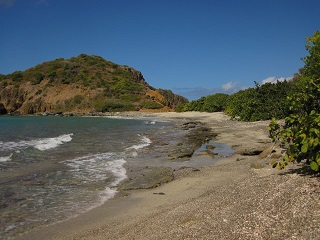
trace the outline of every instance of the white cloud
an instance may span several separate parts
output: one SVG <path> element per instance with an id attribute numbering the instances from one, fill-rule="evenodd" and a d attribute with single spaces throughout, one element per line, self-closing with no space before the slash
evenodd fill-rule
<path id="1" fill-rule="evenodd" d="M 265 79 L 262 81 L 262 84 L 269 83 L 276 83 L 278 81 L 282 82 L 286 80 L 289 81 L 293 79 L 293 77 L 282 77 L 278 78 L 274 77 L 269 77 Z"/>
<path id="2" fill-rule="evenodd" d="M 10 7 L 14 4 L 15 0 L 0 0 L 0 6 L 9 7 Z"/>
<path id="3" fill-rule="evenodd" d="M 222 84 L 222 89 L 225 91 L 229 91 L 235 88 L 235 87 L 237 83 L 235 82 L 229 82 L 225 84 L 223 86 Z"/>

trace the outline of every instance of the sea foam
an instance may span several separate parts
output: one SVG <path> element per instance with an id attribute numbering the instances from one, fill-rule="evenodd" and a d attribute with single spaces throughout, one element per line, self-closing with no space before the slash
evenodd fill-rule
<path id="1" fill-rule="evenodd" d="M 0 162 L 5 162 L 10 161 L 13 154 L 11 154 L 8 156 L 0 157 Z"/>
<path id="2" fill-rule="evenodd" d="M 67 134 L 61 135 L 57 137 L 51 138 L 47 138 L 31 141 L 34 148 L 35 148 L 42 151 L 58 147 L 60 145 L 61 145 L 66 142 L 70 142 L 72 139 L 72 137 L 73 133 L 69 134 Z"/>
<path id="3" fill-rule="evenodd" d="M 70 171 L 73 175 L 73 176 L 79 180 L 84 184 L 89 184 L 103 182 L 109 182 L 105 188 L 105 190 L 100 192 L 100 203 L 97 205 L 102 204 L 115 195 L 116 191 L 115 187 L 123 180 L 127 177 L 126 170 L 123 165 L 127 162 L 122 158 L 118 158 L 117 154 L 111 153 L 99 153 L 97 154 L 89 155 L 69 160 L 63 162 L 70 167 Z"/>
<path id="4" fill-rule="evenodd" d="M 105 190 L 100 192 L 100 204 L 105 203 L 108 199 L 113 198 L 117 191 L 116 191 L 115 187 L 123 180 L 127 178 L 126 171 L 124 164 L 126 163 L 126 159 L 130 154 L 133 149 L 136 154 L 136 151 L 150 145 L 151 140 L 145 136 L 141 136 L 140 143 L 141 144 L 133 145 L 130 147 L 126 148 L 127 151 L 120 153 L 109 152 L 103 153 L 92 154 L 69 160 L 63 162 L 69 167 L 69 170 L 76 179 L 80 180 L 81 183 L 85 185 L 103 182 L 107 183 L 105 187 Z"/>
<path id="5" fill-rule="evenodd" d="M 85 182 L 94 182 L 103 181 L 107 179 L 106 171 L 113 175 L 113 179 L 110 186 L 115 186 L 121 181 L 126 178 L 126 170 L 123 166 L 126 161 L 122 158 L 118 159 L 116 155 L 112 153 L 99 153 L 97 154 L 89 155 L 74 159 L 65 161 L 66 165 L 70 166 L 70 170 L 75 177 Z"/>
<path id="6" fill-rule="evenodd" d="M 33 147 L 41 151 L 45 151 L 46 150 L 55 148 L 64 143 L 69 142 L 73 139 L 72 138 L 73 133 L 69 133 L 71 134 L 64 134 L 57 137 L 49 138 L 34 139 L 32 140 L 27 141 L 9 142 L 0 142 L 0 149 L 7 150 L 17 150 L 24 149 L 29 147 Z"/>
<path id="7" fill-rule="evenodd" d="M 126 148 L 126 150 L 134 149 L 136 150 L 141 149 L 150 145 L 153 142 L 150 139 L 145 136 L 142 136 L 141 139 L 141 143 L 136 145 L 134 145 L 130 147 Z"/>

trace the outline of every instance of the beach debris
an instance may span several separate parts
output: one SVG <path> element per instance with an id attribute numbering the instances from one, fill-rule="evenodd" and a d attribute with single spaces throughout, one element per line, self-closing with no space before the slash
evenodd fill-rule
<path id="1" fill-rule="evenodd" d="M 155 192 L 152 194 L 157 195 L 165 195 L 165 193 L 163 192 Z"/>

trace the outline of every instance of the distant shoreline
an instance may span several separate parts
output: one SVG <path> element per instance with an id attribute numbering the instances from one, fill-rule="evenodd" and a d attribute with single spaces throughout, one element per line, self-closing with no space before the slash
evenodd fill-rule
<path id="1" fill-rule="evenodd" d="M 190 239 L 286 239 L 290 238 L 307 239 L 314 239 L 320 235 L 319 216 L 315 212 L 320 203 L 317 179 L 295 173 L 294 172 L 300 165 L 294 165 L 283 171 L 271 168 L 270 163 L 277 157 L 281 157 L 278 150 L 270 141 L 267 131 L 268 121 L 247 123 L 229 120 L 229 117 L 221 113 L 203 113 L 195 112 L 179 113 L 169 112 L 167 113 L 124 113 L 128 117 L 147 118 L 149 117 L 166 120 L 182 119 L 192 121 L 199 121 L 208 124 L 214 132 L 218 133 L 217 141 L 233 147 L 237 153 L 220 161 L 213 166 L 199 169 L 182 169 L 175 172 L 175 180 L 154 189 L 140 190 L 119 193 L 116 198 L 110 200 L 102 206 L 67 221 L 38 229 L 30 232 L 16 239 Z"/>

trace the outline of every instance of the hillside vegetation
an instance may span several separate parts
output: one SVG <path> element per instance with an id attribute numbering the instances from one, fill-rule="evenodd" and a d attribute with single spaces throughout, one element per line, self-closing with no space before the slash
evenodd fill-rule
<path id="1" fill-rule="evenodd" d="M 81 55 L 68 59 L 62 58 L 40 64 L 24 71 L 17 71 L 7 75 L 0 75 L 0 113 L 31 114 L 41 112 L 103 112 L 126 111 L 149 109 L 154 110 L 172 110 L 179 104 L 187 102 L 186 98 L 175 94 L 169 90 L 155 89 L 147 83 L 140 72 L 128 66 L 122 66 L 106 60 L 98 56 Z"/>

